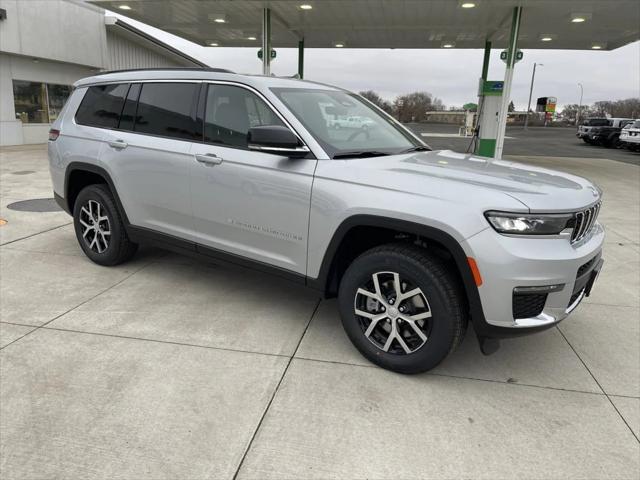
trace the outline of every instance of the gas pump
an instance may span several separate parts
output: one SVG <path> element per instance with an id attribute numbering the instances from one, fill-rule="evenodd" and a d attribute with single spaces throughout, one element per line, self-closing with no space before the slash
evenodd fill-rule
<path id="1" fill-rule="evenodd" d="M 487 80 L 480 79 L 478 94 L 480 98 L 477 121 L 478 137 L 477 147 L 475 153 L 482 156 L 490 157 L 494 157 L 496 146 L 496 140 L 498 133 L 498 127 L 499 113 L 501 106 L 504 82 Z"/>

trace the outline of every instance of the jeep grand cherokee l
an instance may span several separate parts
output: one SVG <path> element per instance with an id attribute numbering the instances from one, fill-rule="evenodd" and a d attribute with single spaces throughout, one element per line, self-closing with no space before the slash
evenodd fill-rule
<path id="1" fill-rule="evenodd" d="M 602 262 L 603 228 L 597 221 L 601 198 L 601 190 L 583 178 L 542 168 L 448 151 L 432 151 L 414 134 L 365 99 L 338 88 L 299 80 L 235 74 L 218 70 L 161 70 L 108 73 L 80 80 L 51 131 L 48 149 L 56 201 L 73 216 L 78 243 L 89 258 L 100 265 L 115 265 L 130 259 L 139 243 L 151 242 L 180 252 L 268 271 L 318 290 L 326 297 L 337 296 L 343 327 L 356 348 L 373 363 L 398 372 L 413 373 L 433 368 L 458 346 L 471 320 L 485 354 L 495 348 L 498 338 L 537 332 L 557 325 L 589 294 Z M 335 116 L 366 118 L 367 129 L 329 129 L 328 106 Z"/>

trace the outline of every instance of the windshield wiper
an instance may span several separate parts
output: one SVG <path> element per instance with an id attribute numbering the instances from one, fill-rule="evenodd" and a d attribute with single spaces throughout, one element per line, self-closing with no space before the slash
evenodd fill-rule
<path id="1" fill-rule="evenodd" d="M 429 151 L 433 150 L 429 147 L 424 145 L 418 145 L 420 146 L 415 146 L 402 151 L 397 154 L 403 154 L 420 151 Z"/>
<path id="2" fill-rule="evenodd" d="M 332 159 L 356 158 L 361 158 L 383 156 L 387 156 L 391 154 L 379 151 L 353 151 L 349 152 L 346 152 L 335 154 Z"/>

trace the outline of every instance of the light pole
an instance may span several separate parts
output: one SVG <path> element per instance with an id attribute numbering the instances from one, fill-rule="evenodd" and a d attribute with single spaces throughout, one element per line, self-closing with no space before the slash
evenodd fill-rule
<path id="1" fill-rule="evenodd" d="M 578 110 L 576 116 L 576 126 L 580 124 L 579 123 L 581 116 L 581 110 L 583 98 L 583 85 L 580 83 L 578 83 L 579 88 L 580 86 L 581 92 Z"/>
<path id="2" fill-rule="evenodd" d="M 539 64 L 541 67 L 545 65 L 541 64 L 534 63 L 531 81 L 529 97 L 527 109 L 525 119 L 524 125 L 524 129 L 527 129 L 529 116 L 531 100 L 532 98 L 532 94 L 535 77 L 536 68 Z"/>

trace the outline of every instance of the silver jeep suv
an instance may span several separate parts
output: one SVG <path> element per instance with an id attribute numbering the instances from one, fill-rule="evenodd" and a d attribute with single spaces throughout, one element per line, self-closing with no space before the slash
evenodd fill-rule
<path id="1" fill-rule="evenodd" d="M 56 201 L 73 216 L 77 239 L 88 258 L 101 265 L 115 265 L 130 259 L 139 243 L 149 242 L 183 253 L 267 271 L 318 290 L 326 297 L 337 296 L 344 329 L 358 350 L 373 363 L 398 372 L 413 373 L 432 369 L 460 344 L 470 319 L 485 354 L 497 348 L 499 338 L 545 330 L 565 318 L 589 293 L 602 264 L 603 227 L 596 221 L 600 206 L 601 190 L 583 178 L 550 170 L 448 151 L 433 151 L 414 134 L 365 99 L 338 88 L 300 80 L 235 74 L 222 70 L 181 70 L 118 71 L 80 80 L 51 131 L 48 148 Z"/>

